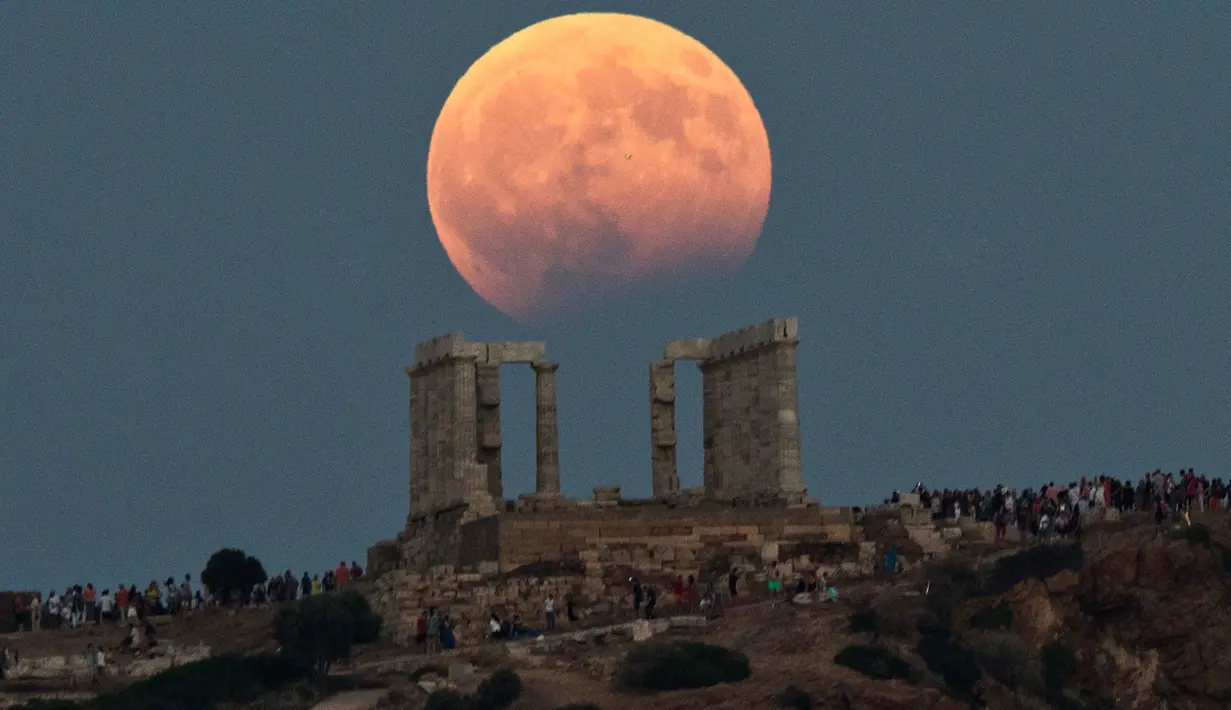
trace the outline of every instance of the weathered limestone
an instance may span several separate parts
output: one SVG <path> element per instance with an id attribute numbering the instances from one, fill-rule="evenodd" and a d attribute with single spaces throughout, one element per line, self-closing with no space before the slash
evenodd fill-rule
<path id="1" fill-rule="evenodd" d="M 710 339 L 673 340 L 664 347 L 664 360 L 650 366 L 653 494 L 657 497 L 669 496 L 679 490 L 676 462 L 674 410 L 674 362 L 684 359 L 696 360 L 703 375 L 704 492 L 707 497 L 732 500 L 802 502 L 805 495 L 801 468 L 796 373 L 796 349 L 798 342 L 798 321 L 794 318 L 778 318 Z"/>
<path id="2" fill-rule="evenodd" d="M 503 502 L 500 412 L 500 364 L 519 363 L 536 366 L 536 385 L 541 401 L 536 407 L 537 426 L 542 443 L 539 451 L 540 489 L 559 493 L 558 446 L 555 398 L 554 365 L 544 364 L 545 346 L 542 342 L 467 342 L 460 333 L 450 333 L 417 345 L 414 366 L 407 368 L 410 384 L 410 521 L 461 505 L 469 518 L 494 514 Z"/>
<path id="3" fill-rule="evenodd" d="M 664 497 L 679 490 L 680 484 L 677 469 L 675 410 L 674 361 L 655 362 L 650 365 L 652 490 L 655 497 Z"/>
<path id="4" fill-rule="evenodd" d="M 531 365 L 535 373 L 536 413 L 536 494 L 557 496 L 561 493 L 558 451 L 558 432 L 556 378 L 557 363 L 537 362 Z"/>

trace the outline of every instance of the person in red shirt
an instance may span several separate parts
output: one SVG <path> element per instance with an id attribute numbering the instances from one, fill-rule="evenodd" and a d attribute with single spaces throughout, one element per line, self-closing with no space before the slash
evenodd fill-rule
<path id="1" fill-rule="evenodd" d="M 129 597 L 129 593 L 126 587 L 121 584 L 115 597 L 116 605 L 118 612 L 118 622 L 123 623 L 127 617 L 127 612 L 130 601 Z"/>
<path id="2" fill-rule="evenodd" d="M 349 579 L 349 569 L 345 562 L 340 562 L 335 572 L 335 577 L 339 588 L 345 585 Z"/>
<path id="3" fill-rule="evenodd" d="M 85 622 L 97 622 L 96 611 L 97 613 L 97 604 L 96 591 L 92 583 L 88 583 L 83 593 L 83 599 L 85 606 Z"/>
<path id="4" fill-rule="evenodd" d="M 677 575 L 677 578 L 673 581 L 671 585 L 674 601 L 677 611 L 683 608 L 684 581 L 681 575 Z"/>

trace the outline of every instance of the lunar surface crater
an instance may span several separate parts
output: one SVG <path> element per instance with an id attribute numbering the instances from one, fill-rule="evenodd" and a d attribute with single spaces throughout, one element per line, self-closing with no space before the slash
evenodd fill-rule
<path id="1" fill-rule="evenodd" d="M 767 213 L 772 173 L 768 139 L 758 110 L 734 72 L 700 42 L 662 23 L 626 14 L 585 13 L 546 20 L 512 35 L 480 57 L 460 79 L 442 109 L 432 136 L 427 165 L 428 203 L 438 235 L 453 265 L 483 299 L 509 316 L 523 320 L 587 306 L 652 281 L 690 273 L 725 273 L 739 268 L 751 254 Z"/>

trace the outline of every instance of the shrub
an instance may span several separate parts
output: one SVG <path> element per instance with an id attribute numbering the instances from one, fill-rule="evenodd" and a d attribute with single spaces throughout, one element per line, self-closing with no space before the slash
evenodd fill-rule
<path id="1" fill-rule="evenodd" d="M 1044 579 L 1064 571 L 1080 571 L 1084 563 L 1084 552 L 1079 542 L 1054 545 L 1037 545 L 998 560 L 993 567 L 983 587 L 983 594 L 994 595 L 1007 593 L 1018 584 L 1029 579 Z"/>
<path id="2" fill-rule="evenodd" d="M 697 642 L 677 641 L 668 643 L 650 643 L 636 647 L 626 655 L 619 674 L 619 684 L 623 689 L 654 691 L 662 691 L 706 687 L 725 682 L 737 682 L 747 679 L 751 674 L 748 658 L 744 654 L 721 647 Z"/>
<path id="3" fill-rule="evenodd" d="M 1007 630 L 1011 627 L 1013 619 L 1012 607 L 1008 602 L 1002 601 L 992 607 L 983 609 L 972 615 L 969 621 L 970 628 L 984 630 Z"/>
<path id="4" fill-rule="evenodd" d="M 898 678 L 910 680 L 912 675 L 910 665 L 887 648 L 877 645 L 852 644 L 845 647 L 833 658 L 835 663 L 852 669 L 868 677 L 879 679 L 891 679 Z"/>
<path id="5" fill-rule="evenodd" d="M 1023 691 L 1037 695 L 1043 694 L 1044 690 L 1041 665 L 1030 648 L 1021 638 L 1009 633 L 995 632 L 976 632 L 968 635 L 963 639 L 974 655 L 979 667 L 990 677 L 1014 691 Z"/>
<path id="6" fill-rule="evenodd" d="M 980 588 L 981 582 L 978 572 L 967 562 L 957 559 L 952 559 L 931 563 L 924 568 L 923 574 L 927 587 L 927 592 L 923 602 L 924 609 L 932 616 L 934 624 L 944 631 L 952 631 L 955 615 L 959 607 Z"/>
<path id="7" fill-rule="evenodd" d="M 1196 523 L 1183 528 L 1184 539 L 1191 545 L 1200 545 L 1209 548 L 1211 544 L 1211 540 L 1210 531 L 1208 525 L 1201 523 Z"/>
<path id="8" fill-rule="evenodd" d="M 1044 646 L 1041 653 L 1045 691 L 1050 696 L 1058 696 L 1063 694 L 1064 689 L 1075 675 L 1078 667 L 1075 653 L 1071 647 L 1061 642 L 1053 642 Z"/>
<path id="9" fill-rule="evenodd" d="M 355 643 L 372 643 L 378 639 L 381 627 L 381 617 L 373 611 L 366 596 L 354 589 L 343 591 L 340 596 L 340 600 L 351 616 Z"/>
<path id="10" fill-rule="evenodd" d="M 811 696 L 806 692 L 791 684 L 778 698 L 778 704 L 784 708 L 790 708 L 796 710 L 812 710 L 813 705 Z"/>
<path id="11" fill-rule="evenodd" d="M 355 638 L 355 626 L 350 613 L 338 595 L 318 595 L 302 599 L 294 605 L 281 608 L 274 622 L 275 637 L 282 646 L 284 655 L 310 668 L 317 680 L 323 682 L 332 663 L 349 657 Z"/>
<path id="12" fill-rule="evenodd" d="M 248 555 L 242 550 L 234 548 L 224 548 L 211 555 L 200 577 L 202 584 L 218 594 L 224 603 L 230 600 L 232 593 L 242 593 L 255 585 L 264 583 L 268 577 L 259 559 Z"/>
<path id="13" fill-rule="evenodd" d="M 877 611 L 873 608 L 869 607 L 852 613 L 848 618 L 848 629 L 850 633 L 877 633 L 879 625 Z"/>
<path id="14" fill-rule="evenodd" d="M 198 710 L 226 704 L 249 703 L 268 692 L 286 687 L 307 677 L 302 667 L 285 659 L 269 656 L 219 656 L 172 668 L 114 693 L 97 697 L 87 706 L 92 710 Z"/>
<path id="15" fill-rule="evenodd" d="M 972 651 L 949 637 L 940 635 L 925 635 L 920 640 L 916 650 L 929 669 L 941 677 L 952 694 L 960 698 L 969 698 L 975 685 L 982 675 Z"/>
<path id="16" fill-rule="evenodd" d="M 434 692 L 429 695 L 423 710 L 469 710 L 469 704 L 466 698 L 454 690 L 448 689 L 442 689 Z"/>
<path id="17" fill-rule="evenodd" d="M 506 669 L 498 669 L 489 678 L 480 683 L 472 699 L 472 710 L 502 710 L 513 704 L 520 696 L 523 688 L 521 679 L 516 672 Z"/>

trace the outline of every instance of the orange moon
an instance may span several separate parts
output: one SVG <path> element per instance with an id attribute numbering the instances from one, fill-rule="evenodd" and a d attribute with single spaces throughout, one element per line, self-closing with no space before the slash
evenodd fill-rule
<path id="1" fill-rule="evenodd" d="M 523 29 L 493 47 L 470 67 L 450 93 L 434 126 L 427 161 L 427 198 L 439 239 L 456 269 L 486 302 L 519 321 L 569 311 L 646 284 L 684 276 L 730 273 L 744 264 L 754 248 L 768 210 L 771 181 L 771 157 L 766 129 L 749 93 L 732 70 L 699 41 L 661 22 L 627 14 L 585 13 L 552 18 Z"/>

